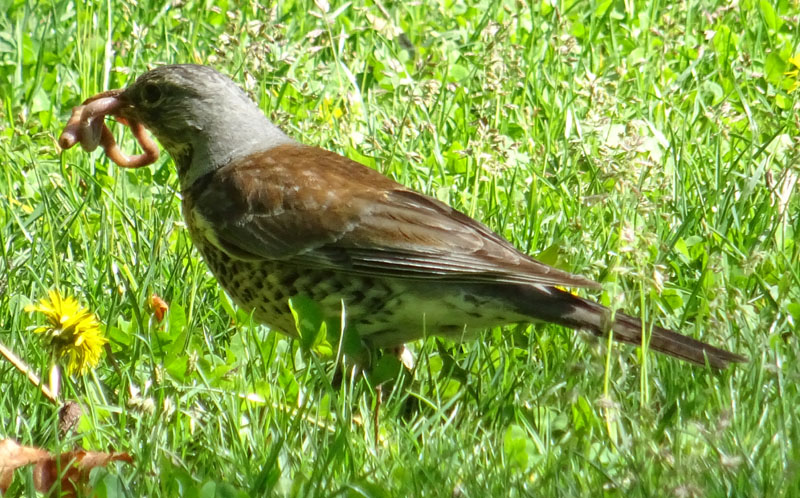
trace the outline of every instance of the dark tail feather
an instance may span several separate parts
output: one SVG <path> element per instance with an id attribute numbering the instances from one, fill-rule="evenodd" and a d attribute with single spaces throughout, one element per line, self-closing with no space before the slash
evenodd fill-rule
<path id="1" fill-rule="evenodd" d="M 746 357 L 739 355 L 667 329 L 653 325 L 648 348 L 700 365 L 706 365 L 706 359 L 712 367 L 720 369 L 726 368 L 730 363 L 743 363 L 749 361 Z M 641 345 L 642 325 L 640 320 L 621 313 L 616 313 L 614 322 L 612 327 L 614 339 L 633 344 Z"/>
<path id="2" fill-rule="evenodd" d="M 636 318 L 617 312 L 612 323 L 609 309 L 599 304 L 553 288 L 547 288 L 550 292 L 546 299 L 533 299 L 537 317 L 577 329 L 587 329 L 600 336 L 605 336 L 610 328 L 613 332 L 613 339 L 635 345 L 642 345 L 642 322 Z M 661 327 L 653 326 L 649 343 L 650 349 L 700 365 L 705 365 L 707 360 L 712 367 L 720 369 L 725 368 L 731 363 L 743 363 L 749 360 L 745 357 Z"/>

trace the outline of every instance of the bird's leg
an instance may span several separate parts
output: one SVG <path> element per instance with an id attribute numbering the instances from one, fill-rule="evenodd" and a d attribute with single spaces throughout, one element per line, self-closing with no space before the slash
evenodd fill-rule
<path id="1" fill-rule="evenodd" d="M 380 446 L 380 433 L 379 426 L 380 416 L 380 407 L 382 403 L 383 393 L 382 384 L 378 384 L 375 389 L 375 405 L 373 413 L 373 430 L 374 444 L 376 448 Z"/>

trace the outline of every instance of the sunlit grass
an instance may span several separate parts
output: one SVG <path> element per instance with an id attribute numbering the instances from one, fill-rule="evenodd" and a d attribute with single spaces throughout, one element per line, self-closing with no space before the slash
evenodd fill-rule
<path id="1" fill-rule="evenodd" d="M 42 373 L 52 361 L 27 332 L 39 322 L 23 310 L 55 287 L 85 303 L 104 325 L 113 355 L 89 375 L 63 380 L 62 398 L 79 400 L 85 411 L 76 435 L 58 434 L 55 406 L 7 364 L 0 364 L 0 435 L 53 450 L 75 446 L 130 451 L 136 465 L 101 471 L 99 496 L 177 496 L 217 484 L 248 495 L 459 496 L 630 494 L 692 496 L 792 494 L 798 485 L 798 322 L 800 318 L 799 201 L 795 78 L 797 48 L 793 7 L 746 2 L 731 10 L 708 2 L 675 5 L 639 2 L 424 4 L 285 3 L 270 8 L 249 3 L 206 9 L 204 3 L 16 2 L 0 20 L 0 157 L 0 340 Z M 55 140 L 73 105 L 97 91 L 123 86 L 151 66 L 169 62 L 210 63 L 239 82 L 279 126 L 300 140 L 345 154 L 481 219 L 533 256 L 604 283 L 594 299 L 751 357 L 751 362 L 719 374 L 627 347 L 614 347 L 555 326 L 494 330 L 460 346 L 434 339 L 411 345 L 418 362 L 385 395 L 374 427 L 375 387 L 359 377 L 332 384 L 331 366 L 254 323 L 231 305 L 191 246 L 180 215 L 178 182 L 168 157 L 144 170 L 121 171 L 99 153 L 59 152 Z M 148 300 L 155 292 L 170 305 L 163 322 L 153 316 Z M 25 495 L 25 478 L 16 481 L 8 496 Z M 116 125 L 124 148 L 134 142 Z"/>

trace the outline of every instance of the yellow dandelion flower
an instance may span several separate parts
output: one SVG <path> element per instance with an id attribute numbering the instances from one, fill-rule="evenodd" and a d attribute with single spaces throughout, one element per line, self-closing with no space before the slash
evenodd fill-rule
<path id="1" fill-rule="evenodd" d="M 791 93 L 800 88 L 800 78 L 797 77 L 800 75 L 800 53 L 788 58 L 788 63 L 795 67 L 791 70 L 784 73 L 786 77 L 795 78 L 795 80 L 790 88 L 787 92 Z"/>
<path id="2" fill-rule="evenodd" d="M 52 350 L 55 357 L 66 362 L 66 367 L 69 373 L 84 373 L 91 367 L 96 366 L 99 361 L 102 350 L 107 340 L 102 334 L 98 320 L 93 313 L 84 308 L 72 297 L 62 297 L 58 291 L 52 290 L 47 298 L 43 298 L 38 304 L 26 306 L 25 311 L 30 312 L 39 312 L 45 315 L 49 323 L 34 330 L 34 332 L 42 334 L 46 337 L 47 344 Z"/>

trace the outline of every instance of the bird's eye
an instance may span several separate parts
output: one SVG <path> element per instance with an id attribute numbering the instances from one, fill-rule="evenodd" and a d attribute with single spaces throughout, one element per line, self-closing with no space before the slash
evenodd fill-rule
<path id="1" fill-rule="evenodd" d="M 161 98 L 162 94 L 161 89 L 156 85 L 151 83 L 147 83 L 144 87 L 142 91 L 142 95 L 146 103 L 152 104 L 156 103 Z"/>

